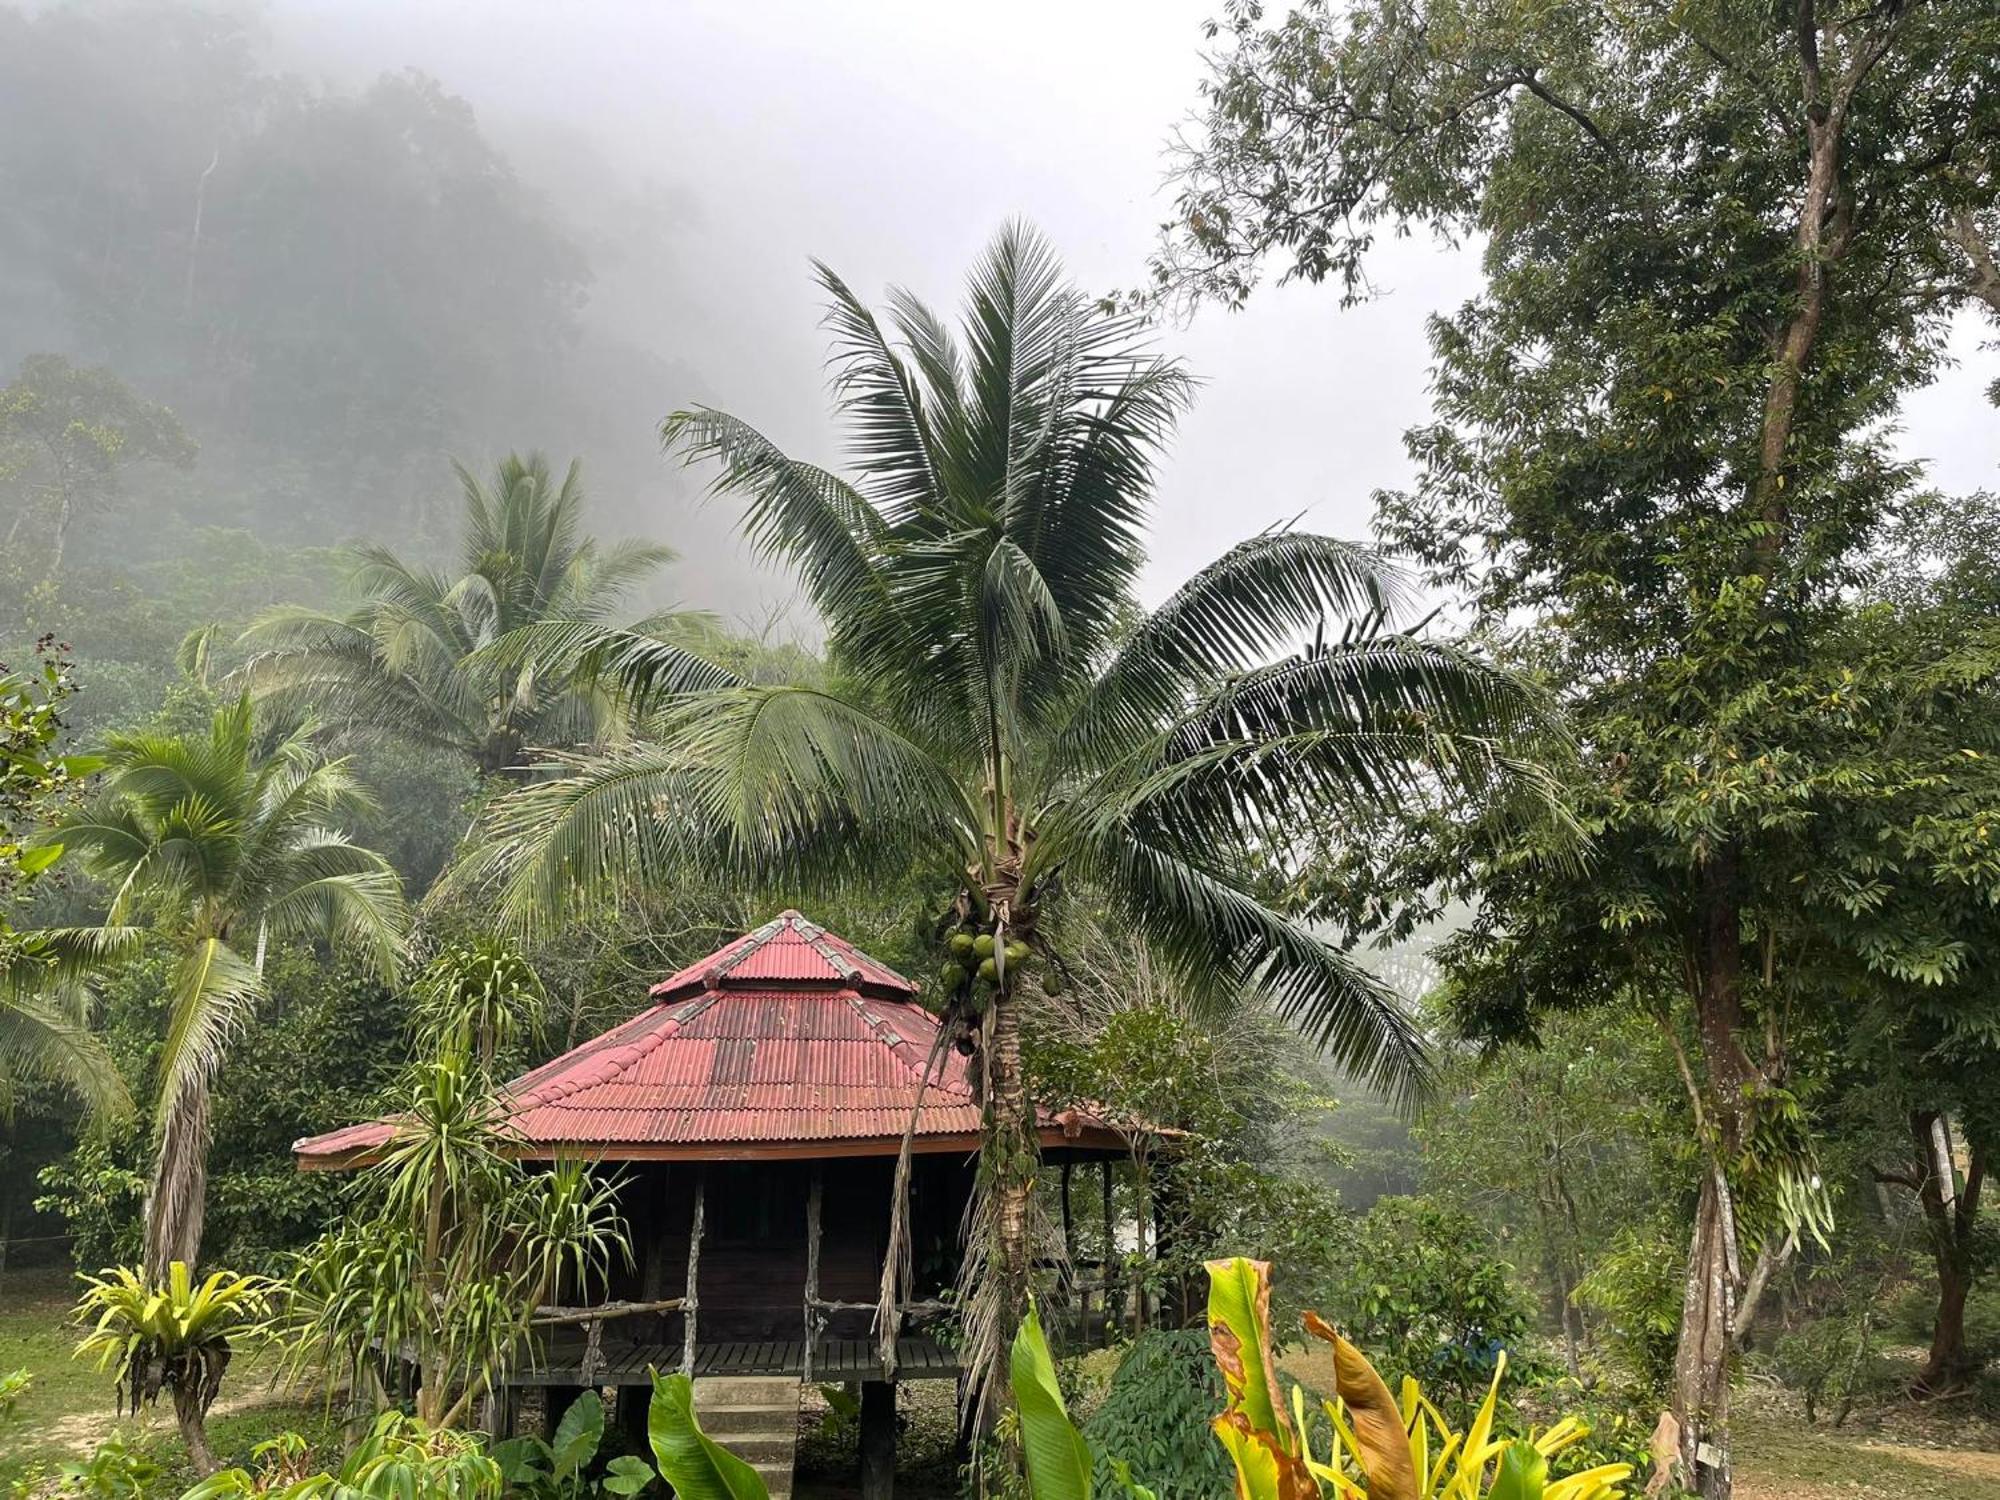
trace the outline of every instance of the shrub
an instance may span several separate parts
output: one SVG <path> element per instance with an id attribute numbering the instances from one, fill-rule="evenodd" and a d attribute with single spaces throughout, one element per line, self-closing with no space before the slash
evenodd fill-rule
<path id="1" fill-rule="evenodd" d="M 1648 1396 L 1664 1394 L 1672 1376 L 1684 1284 L 1685 1258 L 1674 1235 L 1628 1229 L 1619 1233 L 1611 1249 L 1586 1275 L 1573 1294 L 1578 1305 L 1597 1317 L 1596 1330 L 1622 1374 Z"/>
<path id="2" fill-rule="evenodd" d="M 1469 1405 L 1489 1383 L 1504 1349 L 1520 1364 L 1529 1351 L 1530 1307 L 1516 1288 L 1508 1266 L 1491 1253 L 1488 1237 L 1472 1217 L 1422 1198 L 1384 1198 L 1357 1223 L 1352 1254 L 1337 1279 L 1332 1300 L 1333 1318 L 1389 1369 L 1414 1376 L 1456 1406 Z"/>
<path id="3" fill-rule="evenodd" d="M 1833 1407 L 1835 1427 L 1842 1425 L 1857 1401 L 1893 1385 L 1880 1360 L 1881 1339 L 1871 1307 L 1857 1312 L 1843 1312 L 1822 1317 L 1780 1337 L 1773 1346 L 1770 1367 L 1781 1383 L 1802 1398 L 1807 1423 L 1815 1422 L 1822 1407 Z"/>
<path id="4" fill-rule="evenodd" d="M 1223 1391 L 1205 1329 L 1152 1330 L 1135 1339 L 1124 1353 L 1101 1404 L 1083 1425 L 1084 1436 L 1100 1459 L 1112 1454 L 1129 1462 L 1161 1500 L 1206 1500 L 1229 1491 L 1232 1480 L 1227 1457 L 1210 1432 L 1209 1422 L 1221 1404 Z"/>

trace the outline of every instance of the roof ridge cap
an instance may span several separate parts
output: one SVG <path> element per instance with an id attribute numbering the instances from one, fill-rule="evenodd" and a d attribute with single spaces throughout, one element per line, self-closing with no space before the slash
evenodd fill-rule
<path id="1" fill-rule="evenodd" d="M 970 1098 L 970 1087 L 961 1087 L 949 1081 L 943 1069 L 930 1069 L 928 1056 L 921 1065 L 914 1065 L 903 1049 L 917 1050 L 915 1043 L 892 1028 L 890 1019 L 876 1013 L 871 1007 L 879 1003 L 914 1005 L 911 1001 L 880 1002 L 850 989 L 838 996 L 853 1008 L 870 1030 L 918 1085 Z M 933 1046 L 937 1046 L 936 1037 L 943 1028 L 933 1025 Z M 928 1020 L 935 1021 L 921 1006 L 915 1006 Z M 894 1040 L 884 1034 L 885 1029 L 891 1029 Z"/>
<path id="2" fill-rule="evenodd" d="M 702 972 L 703 981 L 711 987 L 738 965 L 760 950 L 782 931 L 787 922 L 783 915 L 766 922 L 746 933 L 731 945 L 735 950 Z"/>

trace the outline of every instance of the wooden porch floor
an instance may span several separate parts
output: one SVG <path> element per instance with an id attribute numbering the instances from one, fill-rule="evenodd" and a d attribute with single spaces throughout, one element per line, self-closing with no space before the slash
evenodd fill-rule
<path id="1" fill-rule="evenodd" d="M 505 1384 L 518 1387 L 649 1384 L 651 1369 L 667 1375 L 681 1369 L 683 1348 L 680 1342 L 641 1342 L 604 1336 L 598 1366 L 587 1377 L 583 1369 L 587 1340 L 581 1331 L 565 1330 L 509 1374 Z M 697 1377 L 772 1375 L 804 1378 L 805 1345 L 803 1340 L 700 1343 L 697 1347 L 693 1373 Z M 814 1379 L 841 1380 L 878 1376 L 875 1340 L 822 1338 L 816 1342 L 811 1372 Z M 907 1336 L 897 1340 L 897 1379 L 955 1378 L 959 1371 L 957 1352 L 929 1337 Z"/>

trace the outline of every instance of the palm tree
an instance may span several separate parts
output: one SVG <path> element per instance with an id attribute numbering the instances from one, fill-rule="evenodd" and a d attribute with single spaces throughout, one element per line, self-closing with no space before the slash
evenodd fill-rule
<path id="1" fill-rule="evenodd" d="M 792 566 L 824 618 L 835 675 L 826 685 L 718 683 L 715 666 L 674 645 L 619 632 L 533 631 L 516 648 L 558 649 L 624 689 L 647 722 L 644 741 L 567 761 L 564 776 L 513 791 L 487 811 L 488 844 L 460 877 L 493 880 L 514 920 L 532 924 L 607 882 L 704 876 L 792 890 L 906 876 L 914 861 L 959 889 L 939 928 L 977 943 L 990 984 L 955 983 L 949 1030 L 974 1058 L 986 1114 L 982 1214 L 967 1246 L 967 1363 L 982 1394 L 1005 1387 L 1001 1364 L 1027 1302 L 1034 1236 L 1035 1139 L 1021 1060 L 1022 999 L 1039 963 L 1061 963 L 1057 926 L 1065 899 L 1082 892 L 1200 993 L 1259 991 L 1339 1062 L 1407 1097 L 1426 1076 L 1420 1039 L 1391 995 L 1349 957 L 1260 897 L 1257 871 L 1281 870 L 1293 835 L 1344 808 L 1374 816 L 1443 794 L 1485 801 L 1535 781 L 1502 747 L 1534 712 L 1524 687 L 1451 644 L 1394 634 L 1383 622 L 1397 588 L 1369 552 L 1327 537 L 1275 529 L 1238 544 L 1148 614 L 1134 601 L 1155 459 L 1192 393 L 1189 375 L 1148 347 L 1141 328 L 1071 288 L 1045 243 L 1018 225 L 1002 231 L 973 274 L 960 336 L 909 292 L 891 291 L 887 326 L 824 265 L 838 404 L 851 429 L 852 480 L 787 456 L 741 419 L 704 407 L 671 415 L 662 429 L 668 449 L 721 464 L 715 490 L 743 497 L 746 534 L 764 555 Z M 1309 639 L 1331 613 L 1360 622 L 1281 661 L 1272 655 Z"/>
<path id="2" fill-rule="evenodd" d="M 138 933 L 121 928 L 45 929 L 17 932 L 0 927 L 0 1123 L 10 1123 L 18 1080 L 32 1077 L 54 1081 L 91 1114 L 111 1121 L 129 1116 L 132 1102 L 115 1062 L 90 1025 L 93 996 L 90 983 L 103 970 L 136 950 Z M 0 1221 L 4 1221 L 8 1199 L 0 1190 Z"/>
<path id="3" fill-rule="evenodd" d="M 157 1283 L 174 1261 L 197 1264 L 203 1225 L 211 1086 L 229 1044 L 263 996 L 263 963 L 269 941 L 309 935 L 353 946 L 385 977 L 394 974 L 401 951 L 406 915 L 397 876 L 382 856 L 357 846 L 331 824 L 342 812 L 366 803 L 345 759 L 327 759 L 300 730 L 259 754 L 248 695 L 217 710 L 206 736 L 130 733 L 111 736 L 101 790 L 91 803 L 60 825 L 54 834 L 114 889 L 105 927 L 114 932 L 141 914 L 175 954 L 154 1119 L 156 1163 L 146 1210 L 144 1270 Z"/>
<path id="4" fill-rule="evenodd" d="M 603 623 L 623 593 L 676 556 L 665 546 L 626 540 L 607 547 L 580 533 L 584 495 L 576 462 L 556 485 L 541 454 L 502 460 L 489 485 L 455 464 L 464 495 L 463 573 L 456 579 L 408 564 L 379 543 L 356 547 L 354 581 L 364 601 L 344 617 L 293 606 L 266 612 L 243 636 L 259 649 L 242 670 L 242 680 L 254 697 L 313 716 L 331 728 L 396 736 L 463 755 L 486 777 L 520 770 L 528 746 L 587 744 L 606 727 L 612 703 L 534 661 L 474 655 L 501 636 L 538 622 Z M 670 613 L 653 617 L 634 629 L 663 630 L 684 626 L 696 617 Z"/>

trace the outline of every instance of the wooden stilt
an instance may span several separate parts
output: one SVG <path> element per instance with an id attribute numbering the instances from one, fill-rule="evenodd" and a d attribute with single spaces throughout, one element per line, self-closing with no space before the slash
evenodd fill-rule
<path id="1" fill-rule="evenodd" d="M 859 1421 L 859 1433 L 862 1500 L 892 1500 L 894 1486 L 895 1464 L 896 1384 L 891 1380 L 868 1380 L 862 1382 Z"/>
<path id="2" fill-rule="evenodd" d="M 1102 1163 L 1102 1207 L 1104 1242 L 1104 1332 L 1107 1346 L 1111 1340 L 1120 1310 L 1120 1278 L 1117 1273 L 1118 1254 L 1116 1246 L 1112 1162 L 1108 1156 Z"/>
<path id="3" fill-rule="evenodd" d="M 651 1392 L 647 1385 L 622 1385 L 617 1388 L 614 1413 L 616 1426 L 639 1453 L 647 1452 L 648 1426 Z"/>
<path id="4" fill-rule="evenodd" d="M 553 1385 L 544 1388 L 543 1438 L 553 1441 L 560 1421 L 571 1405 L 581 1396 L 583 1387 L 570 1385 L 558 1386 Z"/>
<path id="5" fill-rule="evenodd" d="M 705 1216 L 705 1167 L 697 1167 L 693 1202 L 688 1260 L 684 1293 L 684 1342 L 682 1372 L 692 1377 L 697 1348 L 698 1296 L 698 1271 Z"/>

